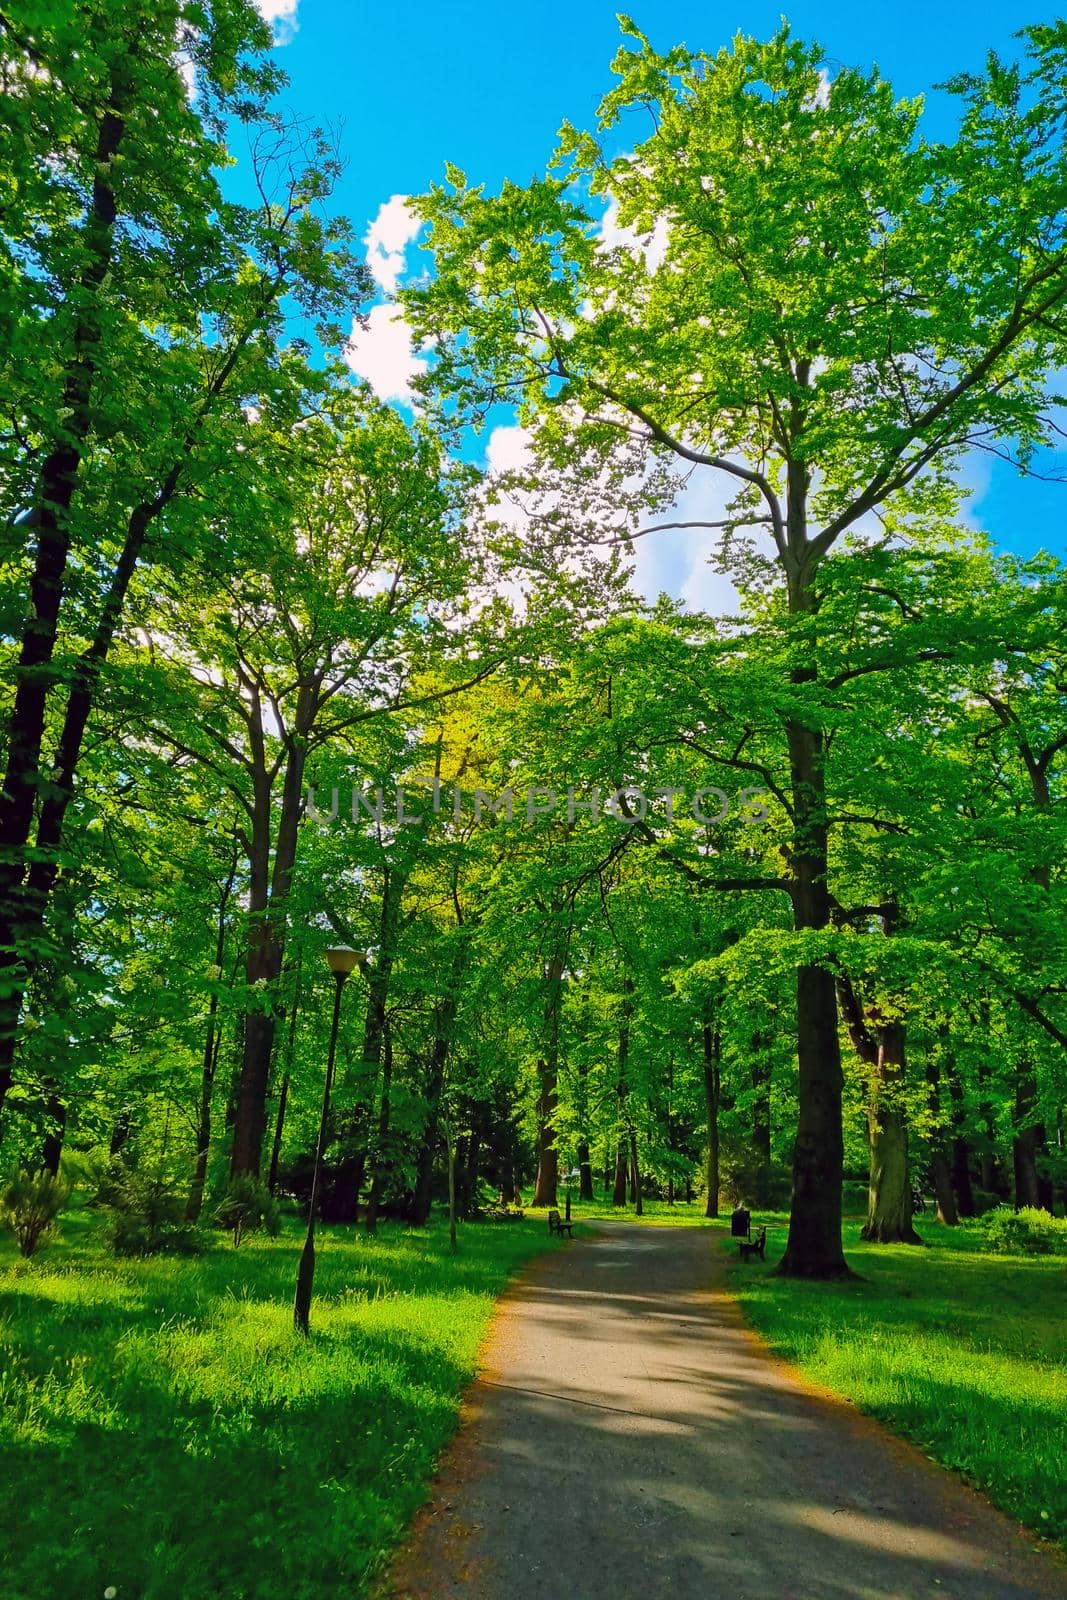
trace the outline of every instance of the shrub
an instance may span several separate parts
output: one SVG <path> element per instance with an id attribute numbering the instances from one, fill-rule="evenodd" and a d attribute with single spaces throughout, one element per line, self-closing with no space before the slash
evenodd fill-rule
<path id="1" fill-rule="evenodd" d="M 986 1248 L 996 1254 L 1024 1254 L 1067 1255 L 1067 1218 L 1058 1218 L 1045 1211 L 1034 1208 L 1022 1208 L 1017 1212 L 1002 1206 L 985 1214 L 975 1226 Z"/>
<path id="2" fill-rule="evenodd" d="M 22 1172 L 9 1177 L 0 1191 L 0 1220 L 13 1234 L 22 1257 L 31 1257 L 45 1240 L 55 1231 L 55 1220 L 70 1199 L 70 1184 L 46 1171 L 35 1175 L 29 1172 Z"/>
<path id="3" fill-rule="evenodd" d="M 145 1256 L 165 1252 L 191 1254 L 202 1248 L 203 1241 L 197 1229 L 185 1221 L 185 1199 L 164 1179 L 130 1171 L 117 1172 L 113 1166 L 109 1173 L 107 1209 L 109 1241 L 117 1254 Z"/>
<path id="4" fill-rule="evenodd" d="M 232 1177 L 223 1200 L 214 1211 L 214 1219 L 217 1224 L 232 1231 L 234 1247 L 238 1247 L 244 1234 L 262 1229 L 273 1237 L 279 1232 L 279 1209 L 277 1201 L 263 1182 L 251 1174 L 237 1174 Z"/>

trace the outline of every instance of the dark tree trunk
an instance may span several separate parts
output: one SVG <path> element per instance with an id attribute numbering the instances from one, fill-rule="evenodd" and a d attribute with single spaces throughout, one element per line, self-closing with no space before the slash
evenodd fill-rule
<path id="1" fill-rule="evenodd" d="M 123 1109 L 116 1118 L 109 1141 L 109 1155 L 114 1157 L 119 1155 L 129 1139 L 131 1131 L 131 1117 L 128 1109 Z"/>
<path id="2" fill-rule="evenodd" d="M 813 1279 L 831 1279 L 848 1274 L 841 1243 L 841 1190 L 843 1170 L 842 1071 L 834 977 L 827 968 L 814 962 L 798 966 L 796 983 L 797 1003 L 798 1117 L 793 1159 L 793 1184 L 788 1240 L 778 1271 L 785 1275 Z M 797 931 L 826 929 L 831 919 L 828 886 L 828 844 L 823 739 L 818 729 L 791 721 L 786 728 L 790 760 L 794 831 L 792 900 L 794 926 Z M 806 610 L 809 604 L 801 594 L 792 599 L 793 610 Z M 813 681 L 813 672 L 794 673 L 797 685 Z"/>
<path id="3" fill-rule="evenodd" d="M 472 1131 L 466 1150 L 462 1178 L 463 1214 L 469 1217 L 478 1207 L 479 1178 L 478 1174 L 482 1151 L 482 1128 L 477 1124 Z"/>
<path id="4" fill-rule="evenodd" d="M 290 1088 L 290 1075 L 287 1071 L 283 1075 L 280 1087 L 268 1176 L 268 1190 L 273 1195 L 277 1195 L 280 1159 Z"/>
<path id="5" fill-rule="evenodd" d="M 295 867 L 306 755 L 305 724 L 310 718 L 305 690 L 301 693 L 295 736 L 290 741 L 284 769 L 272 863 L 274 815 L 271 778 L 264 733 L 263 711 L 258 689 L 253 689 L 249 702 L 248 723 L 253 782 L 249 861 L 249 927 L 245 982 L 263 995 L 259 1006 L 247 1016 L 233 1136 L 231 1171 L 259 1174 L 267 1119 L 267 1103 L 279 1011 L 278 982 L 283 969 L 287 908 Z"/>
<path id="6" fill-rule="evenodd" d="M 295 1060 L 296 1033 L 301 1001 L 301 961 L 298 957 L 294 977 L 294 991 L 290 1009 L 284 1071 L 280 1088 L 268 1175 L 268 1189 L 271 1194 L 276 1194 L 283 1136 L 292 1076 Z"/>
<path id="7" fill-rule="evenodd" d="M 458 1008 L 458 991 L 464 959 L 459 955 L 454 960 L 451 971 L 451 983 L 449 992 L 440 1003 L 425 1092 L 427 1116 L 418 1156 L 413 1209 L 413 1223 L 419 1226 L 425 1225 L 430 1216 L 432 1196 L 433 1166 L 437 1148 L 440 1108 L 446 1070 Z"/>
<path id="8" fill-rule="evenodd" d="M 578 1157 L 580 1178 L 579 1185 L 579 1198 L 585 1201 L 593 1201 L 595 1197 L 594 1192 L 590 1149 L 587 1141 L 581 1141 L 578 1146 Z"/>
<path id="9" fill-rule="evenodd" d="M 949 1226 L 955 1226 L 958 1221 L 957 1205 L 952 1185 L 951 1172 L 947 1155 L 941 1099 L 940 1050 L 944 1048 L 948 1030 L 942 1030 L 937 1043 L 926 1055 L 926 1076 L 928 1087 L 928 1101 L 932 1130 L 930 1140 L 929 1172 L 931 1185 L 936 1199 L 938 1220 Z"/>
<path id="10" fill-rule="evenodd" d="M 624 985 L 624 995 L 618 1042 L 616 1090 L 620 1131 L 617 1152 L 612 1203 L 614 1207 L 625 1207 L 627 1200 L 627 1178 L 628 1162 L 626 1133 L 628 1088 L 629 1022 L 631 1003 L 629 996 L 633 986 L 631 980 L 627 979 Z"/>
<path id="11" fill-rule="evenodd" d="M 218 990 L 213 988 L 209 1003 L 209 1011 L 202 1062 L 200 1094 L 198 1107 L 194 1172 L 186 1207 L 186 1221 L 196 1223 L 201 1213 L 210 1152 L 212 1103 L 221 1039 L 218 1021 Z M 237 837 L 235 831 L 228 873 L 222 885 L 217 909 L 214 954 L 214 969 L 220 978 L 225 964 L 227 919 L 237 871 L 238 851 Z"/>
<path id="12" fill-rule="evenodd" d="M 100 109 L 97 125 L 93 189 L 81 231 L 79 255 L 83 263 L 71 302 L 76 311 L 57 413 L 63 423 L 56 442 L 43 458 L 28 522 L 36 531 L 36 546 L 29 588 L 29 610 L 22 632 L 17 674 L 6 730 L 6 765 L 0 791 L 0 1053 L 0 1110 L 10 1084 L 16 1040 L 33 939 L 43 928 L 45 905 L 29 890 L 27 857 L 45 765 L 43 748 L 49 700 L 58 678 L 51 669 L 58 636 L 71 539 L 69 519 L 84 453 L 93 425 L 93 400 L 98 377 L 107 282 L 113 258 L 117 212 L 112 173 L 126 129 L 127 108 L 133 93 L 130 57 L 119 54 L 113 63 L 107 103 Z"/>
<path id="13" fill-rule="evenodd" d="M 721 1038 L 709 1020 L 705 1020 L 702 1031 L 703 1055 L 703 1074 L 708 1138 L 705 1217 L 714 1218 L 719 1217 L 719 1190 L 720 1182 L 719 1159 L 720 1152 L 719 1123 L 721 1077 Z"/>
<path id="14" fill-rule="evenodd" d="M 198 1221 L 201 1213 L 210 1152 L 212 1099 L 218 1048 L 217 1013 L 218 1008 L 217 993 L 213 992 L 209 1004 L 208 1024 L 205 1039 L 197 1120 L 195 1166 L 185 1212 L 186 1221 L 193 1223 Z"/>
<path id="15" fill-rule="evenodd" d="M 625 1136 L 621 1136 L 619 1140 L 616 1158 L 612 1203 L 614 1207 L 625 1207 L 627 1202 L 627 1185 L 628 1163 L 627 1147 Z"/>
<path id="16" fill-rule="evenodd" d="M 977 1208 L 973 1196 L 970 1169 L 970 1147 L 965 1135 L 967 1120 L 963 1091 L 958 1069 L 953 1059 L 949 1058 L 947 1074 L 951 1101 L 951 1119 L 953 1131 L 950 1173 L 958 1216 L 967 1218 L 975 1216 Z"/>
<path id="17" fill-rule="evenodd" d="M 539 1086 L 537 1143 L 538 1165 L 533 1206 L 555 1207 L 557 1203 L 558 1163 L 554 1118 L 557 1102 L 560 1027 L 563 983 L 564 955 L 558 952 L 549 959 L 545 974 L 546 987 L 543 1020 L 543 1053 L 538 1063 Z"/>
<path id="18" fill-rule="evenodd" d="M 64 1142 L 67 1118 L 67 1107 L 54 1090 L 49 1093 L 45 1109 L 50 1124 L 43 1140 L 41 1159 L 41 1171 L 54 1177 L 58 1175 Z"/>
<path id="19" fill-rule="evenodd" d="M 1032 1069 L 1028 1063 L 1023 1063 L 1018 1072 L 1016 1084 L 1013 1148 L 1014 1203 L 1016 1210 L 1025 1207 L 1042 1208 L 1042 1196 L 1037 1165 L 1037 1156 L 1044 1144 L 1044 1128 L 1033 1117 L 1036 1094 L 1036 1086 Z"/>
<path id="20" fill-rule="evenodd" d="M 758 1207 L 766 1208 L 770 1202 L 771 1164 L 771 1105 L 770 1092 L 771 1064 L 768 1052 L 769 1038 L 758 1029 L 750 1039 L 751 1069 L 751 1081 L 753 1090 L 752 1113 L 752 1147 L 755 1160 L 755 1174 L 753 1200 Z"/>
<path id="21" fill-rule="evenodd" d="M 968 1218 L 976 1215 L 977 1209 L 973 1194 L 970 1167 L 970 1151 L 966 1140 L 957 1137 L 952 1143 L 951 1183 L 955 1199 L 958 1216 Z"/>
<path id="22" fill-rule="evenodd" d="M 1034 1116 L 1037 1094 L 1036 1081 L 1031 1063 L 1023 1061 L 1017 1069 L 1015 1092 L 1013 1149 L 1014 1205 L 1017 1210 L 1024 1207 L 1043 1208 L 1043 1195 L 1037 1167 L 1037 1157 L 1045 1143 L 1044 1127 Z"/>
<path id="23" fill-rule="evenodd" d="M 629 1136 L 630 1142 L 630 1156 L 632 1175 L 632 1191 L 636 1215 L 640 1217 L 643 1213 L 643 1205 L 642 1190 L 636 1129 L 631 1125 Z"/>
<path id="24" fill-rule="evenodd" d="M 363 1098 L 347 1120 L 347 1138 L 350 1146 L 355 1146 L 357 1140 L 365 1140 L 379 1072 L 382 1065 L 387 1007 L 391 984 L 391 976 L 399 938 L 401 902 L 409 868 L 388 864 L 384 867 L 379 927 L 378 957 L 368 976 L 368 989 L 360 1069 Z M 338 1166 L 331 1212 L 334 1221 L 358 1221 L 359 1199 L 367 1164 L 366 1144 L 351 1149 Z"/>
<path id="25" fill-rule="evenodd" d="M 381 1203 L 386 1167 L 388 1163 L 387 1147 L 390 1133 L 392 1072 L 393 1068 L 392 1035 L 387 1013 L 385 1018 L 383 1040 L 383 1067 L 381 1095 L 373 1176 L 367 1205 L 366 1232 L 375 1233 Z"/>

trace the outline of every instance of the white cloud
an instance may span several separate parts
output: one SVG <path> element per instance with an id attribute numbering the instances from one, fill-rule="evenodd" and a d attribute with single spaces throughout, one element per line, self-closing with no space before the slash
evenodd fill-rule
<path id="1" fill-rule="evenodd" d="M 394 194 L 387 202 L 383 202 L 376 216 L 369 226 L 365 239 L 367 263 L 376 281 L 386 294 L 395 294 L 401 274 L 405 271 L 407 247 L 420 231 L 421 221 L 410 208 L 408 195 Z"/>
<path id="2" fill-rule="evenodd" d="M 736 614 L 741 606 L 738 593 L 730 578 L 716 569 L 711 560 L 720 547 L 721 531 L 710 527 L 664 529 L 636 540 L 633 545 L 634 567 L 633 586 L 651 604 L 664 592 L 691 612 L 705 612 L 713 615 Z M 708 470 L 679 481 L 679 492 L 672 508 L 646 514 L 644 525 L 678 522 L 713 522 L 722 519 L 735 492 L 734 481 Z M 499 425 L 487 435 L 485 465 L 490 476 L 527 471 L 533 461 L 530 433 L 520 425 Z M 522 535 L 530 518 L 521 496 L 513 496 L 504 491 L 490 512 L 494 520 Z M 757 543 L 769 546 L 769 540 L 757 535 Z"/>
<path id="3" fill-rule="evenodd" d="M 297 12 L 300 0 L 255 0 L 256 6 L 264 20 L 273 26 L 275 45 L 283 45 L 291 42 L 297 31 Z"/>
<path id="4" fill-rule="evenodd" d="M 634 546 L 635 559 L 634 586 L 652 603 L 664 591 L 690 611 L 717 615 L 738 613 L 740 601 L 732 580 L 710 562 L 720 546 L 722 531 L 712 528 L 669 528 L 638 539 Z M 711 522 L 723 519 L 735 491 L 733 481 L 714 471 L 694 473 L 682 487 L 671 510 L 647 515 L 644 525 L 657 525 L 672 522 Z"/>
<path id="5" fill-rule="evenodd" d="M 486 447 L 486 467 L 491 474 L 528 469 L 532 460 L 531 437 L 527 429 L 519 425 L 502 425 L 494 428 L 488 436 Z"/>
<path id="6" fill-rule="evenodd" d="M 599 237 L 603 245 L 609 249 L 622 247 L 643 257 L 646 269 L 650 276 L 655 274 L 665 258 L 669 237 L 669 222 L 666 215 L 659 216 L 651 234 L 640 234 L 631 226 L 621 226 L 618 219 L 620 207 L 617 198 L 611 197 L 601 220 Z"/>
<path id="7" fill-rule="evenodd" d="M 415 352 L 410 328 L 400 307 L 392 304 L 381 304 L 370 309 L 366 328 L 354 321 L 351 335 L 344 348 L 344 359 L 351 370 L 369 383 L 381 400 L 412 404 L 414 399 L 411 387 L 412 380 L 426 369 L 428 363 Z"/>
<path id="8" fill-rule="evenodd" d="M 829 104 L 832 84 L 828 74 L 824 69 L 819 69 L 819 82 L 815 93 L 805 105 L 804 110 L 825 109 Z"/>

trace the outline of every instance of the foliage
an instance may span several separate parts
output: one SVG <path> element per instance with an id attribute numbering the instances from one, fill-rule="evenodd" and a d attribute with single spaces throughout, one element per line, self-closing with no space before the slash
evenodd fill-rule
<path id="1" fill-rule="evenodd" d="M 278 1203 L 265 1184 L 248 1174 L 236 1174 L 231 1178 L 224 1197 L 214 1211 L 214 1219 L 218 1226 L 232 1230 L 234 1246 L 238 1247 L 248 1233 L 261 1230 L 276 1238 L 280 1227 L 280 1213 Z"/>
<path id="2" fill-rule="evenodd" d="M 1020 1255 L 1067 1255 L 1067 1218 L 1052 1216 L 1048 1211 L 1026 1206 L 1015 1211 L 1002 1205 L 984 1214 L 975 1230 L 981 1240 L 982 1248 L 997 1254 Z"/>
<path id="3" fill-rule="evenodd" d="M 186 1221 L 184 1199 L 171 1183 L 160 1176 L 135 1170 L 112 1173 L 112 1186 L 106 1205 L 108 1217 L 107 1236 L 113 1250 L 121 1256 L 149 1256 L 165 1252 L 187 1255 L 202 1249 L 202 1238 L 196 1229 Z"/>
<path id="4" fill-rule="evenodd" d="M 8 1178 L 0 1189 L 0 1223 L 13 1234 L 23 1257 L 32 1257 L 43 1242 L 54 1233 L 56 1220 L 70 1199 L 71 1187 L 65 1178 L 46 1171 L 35 1173 L 23 1171 Z"/>

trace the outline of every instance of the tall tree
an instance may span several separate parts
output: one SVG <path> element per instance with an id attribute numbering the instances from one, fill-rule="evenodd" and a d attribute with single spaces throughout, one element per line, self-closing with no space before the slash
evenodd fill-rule
<path id="1" fill-rule="evenodd" d="M 13 117 L 5 122 L 8 203 L 3 368 L 10 375 L 0 469 L 5 505 L 5 601 L 15 645 L 4 664 L 15 686 L 0 728 L 0 1102 L 9 1083 L 25 986 L 48 946 L 47 918 L 88 723 L 138 565 L 147 560 L 180 569 L 202 534 L 195 501 L 204 484 L 219 475 L 249 477 L 241 453 L 248 397 L 312 384 L 298 363 L 285 367 L 278 342 L 289 297 L 318 322 L 350 306 L 368 281 L 345 247 L 345 229 L 318 216 L 339 166 L 319 131 L 287 128 L 267 106 L 280 78 L 269 61 L 270 31 L 248 0 L 216 0 L 209 6 L 176 0 L 79 0 L 68 6 L 31 4 L 0 15 L 0 64 Z M 243 207 L 223 198 L 216 174 L 228 160 L 225 126 L 259 126 L 253 141 L 257 204 Z"/>
<path id="2" fill-rule="evenodd" d="M 971 439 L 1013 438 L 1024 452 L 1049 431 L 1044 375 L 1055 361 L 1067 291 L 1067 224 L 1059 199 L 1065 166 L 1060 127 L 1067 25 L 1028 30 L 1026 68 L 991 66 L 986 78 L 960 80 L 961 130 L 948 144 L 922 139 L 919 102 L 897 101 L 879 75 L 844 69 L 831 79 L 821 52 L 781 31 L 765 44 L 741 36 L 715 56 L 656 50 L 631 22 L 622 25 L 630 43 L 614 62 L 620 85 L 601 104 L 600 129 L 613 129 L 633 110 L 652 111 L 653 135 L 612 159 L 594 136 L 566 127 L 549 176 L 489 198 L 456 170 L 423 201 L 438 273 L 405 299 L 419 334 L 438 340 L 437 386 L 474 417 L 489 399 L 513 398 L 530 430 L 541 479 L 536 526 L 618 540 L 641 531 L 648 505 L 672 503 L 672 467 L 723 481 L 735 498 L 706 524 L 726 529 L 726 559 L 745 580 L 782 585 L 789 635 L 779 696 L 791 835 L 781 891 L 788 895 L 799 940 L 796 985 L 799 1103 L 786 1274 L 824 1278 L 846 1271 L 841 1248 L 842 1074 L 833 970 L 809 954 L 830 922 L 829 825 L 817 642 L 825 566 L 844 561 L 874 515 L 902 539 L 952 499 L 951 467 Z"/>

